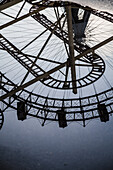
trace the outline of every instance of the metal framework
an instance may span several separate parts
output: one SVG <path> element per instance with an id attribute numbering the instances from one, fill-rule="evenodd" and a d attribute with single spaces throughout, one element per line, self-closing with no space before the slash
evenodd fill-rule
<path id="1" fill-rule="evenodd" d="M 111 34 L 105 39 L 104 39 L 92 46 L 87 43 L 86 29 L 90 26 L 90 15 L 95 16 L 107 21 L 112 24 L 113 22 L 113 14 L 106 12 L 93 9 L 89 7 L 85 7 L 75 3 L 57 1 L 55 2 L 46 0 L 44 1 L 22 1 L 17 13 L 12 18 L 12 15 L 7 13 L 7 9 L 14 5 L 18 4 L 21 1 L 9 1 L 3 1 L 0 6 L 1 14 L 11 19 L 0 25 L 1 34 L 0 35 L 0 48 L 2 52 L 6 52 L 11 58 L 27 71 L 23 73 L 23 77 L 18 84 L 5 75 L 1 69 L 0 75 L 0 89 L 2 93 L 0 97 L 0 101 L 5 105 L 5 109 L 0 110 L 0 128 L 3 124 L 3 113 L 9 106 L 18 111 L 17 104 L 15 107 L 15 102 L 23 102 L 27 107 L 26 115 L 37 117 L 41 119 L 43 127 L 47 120 L 50 121 L 58 121 L 60 127 L 67 127 L 67 122 L 76 121 L 82 121 L 84 128 L 86 124 L 85 122 L 92 119 L 100 117 L 101 121 L 108 122 L 108 115 L 112 113 L 113 105 L 113 89 L 111 85 L 108 89 L 98 92 L 94 83 L 98 82 L 102 77 L 106 78 L 104 74 L 106 70 L 106 63 L 103 57 L 97 50 L 113 41 L 113 35 Z M 38 34 L 26 44 L 25 42 L 21 49 L 8 38 L 4 31 L 5 30 L 9 30 L 9 27 L 12 27 L 21 22 L 30 17 L 37 25 L 44 29 Z M 58 53 L 57 48 L 48 58 L 46 52 L 44 57 L 41 56 L 45 51 L 52 37 L 59 41 L 58 42 L 63 44 L 63 50 L 65 53 L 63 59 L 59 57 L 61 54 L 55 59 L 52 57 Z M 26 89 L 30 86 L 37 83 L 38 82 L 44 86 L 44 88 L 50 89 L 59 95 L 61 90 L 64 95 L 59 97 L 47 93 L 44 95 Z M 36 55 L 32 55 L 24 51 L 35 42 L 37 40 L 37 48 L 40 47 Z M 84 88 L 88 88 L 90 86 L 94 87 L 94 93 L 84 96 L 81 95 Z M 54 21 L 50 15 L 50 17 L 46 15 L 46 10 L 48 13 L 48 9 L 54 12 Z M 38 40 L 44 35 L 47 37 L 43 43 L 38 44 Z M 25 7 L 27 3 L 28 12 L 23 15 L 22 11 Z M 65 97 L 66 92 L 72 93 L 72 97 Z M 79 10 L 83 10 L 82 18 L 79 14 Z M 28 79 L 30 75 L 32 75 L 33 79 Z M 84 70 L 80 75 L 80 69 Z M 106 107 L 105 112 L 102 110 Z M 49 34 L 48 38 L 45 34 Z"/>

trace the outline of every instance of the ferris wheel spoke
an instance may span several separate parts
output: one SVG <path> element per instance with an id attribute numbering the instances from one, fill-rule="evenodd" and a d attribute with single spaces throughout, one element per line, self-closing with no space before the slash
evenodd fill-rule
<path id="1" fill-rule="evenodd" d="M 40 56 L 47 44 L 54 33 L 54 32 L 57 28 L 59 21 L 62 17 L 56 22 L 56 23 L 53 30 L 52 31 L 44 44 L 41 49 L 37 56 L 36 61 L 35 59 L 35 63 Z"/>
<path id="2" fill-rule="evenodd" d="M 38 54 L 36 58 L 33 62 L 33 63 L 30 68 L 29 70 L 24 77 L 21 83 L 21 85 L 22 85 L 28 76 L 31 71 L 33 67 L 36 63 L 37 61 L 40 57 L 40 56 L 48 43 L 52 36 L 54 32 L 57 27 L 58 24 L 62 17 L 63 17 L 62 15 L 60 19 L 59 17 L 59 20 L 56 22 L 53 30 L 48 37 L 41 49 Z"/>
<path id="3" fill-rule="evenodd" d="M 1 11 L 0 13 L 4 15 L 9 17 L 10 18 L 16 19 L 15 18 L 15 17 L 8 14 Z"/>
<path id="4" fill-rule="evenodd" d="M 44 30 L 41 34 L 36 37 L 26 45 L 20 50 L 22 51 L 26 48 L 36 40 L 48 30 L 47 28 L 46 30 Z"/>
<path id="5" fill-rule="evenodd" d="M 15 18 L 19 18 L 18 17 L 20 14 L 26 3 L 26 1 L 24 1 L 22 5 Z"/>
<path id="6" fill-rule="evenodd" d="M 53 60 L 52 60 L 45 58 L 40 57 L 38 60 L 40 60 L 52 63 L 57 64 L 61 64 L 63 63 Z"/>
<path id="7" fill-rule="evenodd" d="M 42 25 L 47 28 L 49 28 L 49 29 L 52 33 L 53 30 L 50 26 L 54 23 L 50 21 L 52 20 L 49 19 L 43 14 L 38 13 L 38 14 L 33 15 L 32 17 L 38 22 Z M 69 46 L 68 35 L 67 31 L 64 31 L 63 29 L 64 25 L 63 23 L 62 28 L 58 27 L 57 28 L 54 32 L 55 35 L 64 42 L 65 48 L 68 55 L 69 56 L 66 45 L 67 43 Z M 76 46 L 78 45 L 74 44 L 74 49 L 80 52 L 81 50 L 81 46 Z M 64 13 L 61 15 L 67 19 L 67 18 L 68 17 L 64 15 Z M 64 19 L 64 24 L 65 22 L 66 20 L 65 21 Z M 31 10 L 32 12 L 32 7 Z"/>
<path id="8" fill-rule="evenodd" d="M 20 50 L 22 51 L 23 50 L 31 44 L 41 36 L 49 30 L 52 28 L 50 27 L 56 26 L 54 25 L 58 24 L 59 21 L 63 17 L 59 18 L 59 20 L 57 21 L 55 22 L 49 27 L 42 32 L 36 37 L 26 45 Z M 52 35 L 54 33 L 55 29 L 55 27 L 52 31 Z"/>
<path id="9" fill-rule="evenodd" d="M 59 14 L 58 7 L 55 8 L 54 6 L 54 10 L 56 17 L 57 21 L 59 17 Z M 61 26 L 60 22 L 59 21 L 59 26 Z"/>

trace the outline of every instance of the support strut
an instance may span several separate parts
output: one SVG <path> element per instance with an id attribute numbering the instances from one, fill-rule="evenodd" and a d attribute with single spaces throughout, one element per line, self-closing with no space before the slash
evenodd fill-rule
<path id="1" fill-rule="evenodd" d="M 71 6 L 67 6 L 69 7 L 66 7 L 67 17 L 68 30 L 69 44 L 69 64 L 71 68 L 71 73 L 72 81 L 73 93 L 76 94 L 77 92 L 76 77 L 75 63 L 74 54 L 74 49 L 73 38 L 73 34 L 72 19 Z"/>

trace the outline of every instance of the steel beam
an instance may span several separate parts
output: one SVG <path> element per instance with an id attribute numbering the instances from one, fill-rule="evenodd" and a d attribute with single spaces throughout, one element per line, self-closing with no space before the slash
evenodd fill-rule
<path id="1" fill-rule="evenodd" d="M 75 62 L 74 55 L 74 51 L 73 36 L 73 32 L 72 19 L 71 6 L 67 6 L 69 7 L 66 7 L 67 17 L 68 30 L 69 44 L 69 64 L 71 68 L 71 73 L 72 81 L 73 93 L 76 94 L 77 92 L 76 77 Z"/>
<path id="2" fill-rule="evenodd" d="M 24 1 L 22 0 L 12 0 L 9 2 L 4 3 L 6 4 L 0 5 L 0 11 L 1 11 L 14 5 L 18 3 Z"/>
<path id="3" fill-rule="evenodd" d="M 75 60 L 80 59 L 82 56 L 87 55 L 87 54 L 92 52 L 93 54 L 94 52 L 94 51 L 103 46 L 112 41 L 113 41 L 113 36 L 111 36 L 111 37 L 103 41 L 91 48 L 83 52 L 75 57 Z"/>
<path id="4" fill-rule="evenodd" d="M 28 17 L 41 11 L 42 9 L 43 11 L 46 7 L 47 9 L 46 5 L 45 7 L 41 7 L 36 10 L 35 10 L 32 12 L 30 12 L 26 14 L 11 21 L 7 23 L 0 26 L 0 30 L 2 30 L 2 29 L 7 27 L 20 21 Z M 53 4 L 53 2 L 50 3 Z"/>

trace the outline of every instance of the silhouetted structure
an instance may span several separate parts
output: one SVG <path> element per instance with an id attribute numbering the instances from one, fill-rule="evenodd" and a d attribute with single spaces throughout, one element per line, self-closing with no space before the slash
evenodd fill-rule
<path id="1" fill-rule="evenodd" d="M 112 101 L 113 95 L 113 88 L 109 87 L 104 91 L 98 90 L 98 86 L 95 87 L 95 82 L 101 77 L 102 77 L 105 71 L 107 62 L 104 61 L 104 58 L 101 52 L 96 53 L 96 50 L 110 42 L 113 41 L 113 36 L 109 34 L 112 33 L 110 29 L 113 22 L 113 14 L 106 12 L 97 10 L 89 7 L 74 3 L 58 1 L 55 2 L 47 0 L 29 0 L 23 1 L 23 5 L 15 7 L 16 12 L 12 13 L 12 20 L 10 21 L 11 17 L 10 10 L 5 12 L 4 10 L 22 1 L 23 0 L 1 0 L 0 11 L 3 11 L 2 16 L 4 16 L 0 25 L 1 30 L 6 28 L 6 33 L 0 34 L 0 47 L 2 58 L 1 56 L 0 69 L 0 89 L 1 93 L 0 100 L 4 106 L 2 112 L 3 112 L 9 107 L 16 109 L 18 120 L 22 120 L 26 119 L 26 115 L 38 118 L 42 121 L 42 126 L 44 126 L 46 121 L 56 121 L 59 123 L 59 127 L 63 128 L 67 126 L 69 122 L 76 121 L 83 122 L 84 128 L 87 124 L 87 121 L 97 118 L 100 118 L 101 122 L 105 122 L 109 120 L 109 116 L 113 111 Z M 24 19 L 32 24 L 36 23 L 36 29 L 32 29 L 24 23 Z M 105 27 L 109 29 L 105 29 L 105 33 L 109 32 L 108 36 L 100 30 Z M 31 52 L 29 45 L 30 46 L 36 48 L 36 52 Z M 26 88 L 40 81 L 35 87 L 31 86 L 28 91 Z M 5 61 L 9 61 L 9 54 L 12 61 L 10 65 Z M 1 114 L 1 128 L 3 123 L 3 114 Z M 104 74 L 104 80 L 111 84 Z M 26 11 L 27 8 L 28 14 L 21 13 L 21 11 Z M 97 31 L 94 29 L 101 25 L 101 27 Z M 8 35 L 10 31 L 12 35 L 8 39 Z M 100 37 L 99 39 L 96 39 L 96 33 Z M 5 22 L 5 18 L 9 17 L 9 20 Z M 14 68 L 13 60 L 16 62 L 15 67 Z M 19 73 L 22 69 L 22 74 L 20 77 Z M 85 94 L 84 92 L 84 87 L 87 87 Z M 17 23 L 17 29 L 13 26 Z M 25 5 L 25 3 L 30 3 L 31 5 Z M 109 21 L 107 25 L 104 20 Z M 60 43 L 64 45 L 61 49 Z M 18 29 L 20 29 L 20 34 L 18 34 Z M 40 29 L 36 32 L 36 37 L 34 31 Z M 14 102 L 18 102 L 16 107 Z M 48 14 L 51 9 L 51 15 Z M 91 22 L 94 17 L 95 21 Z M 33 76 L 31 81 L 30 75 Z M 111 51 L 113 46 L 111 43 Z M 106 104 L 98 104 L 103 102 Z M 92 91 L 92 84 L 94 89 Z M 73 97 L 77 92 L 78 94 Z M 19 68 L 15 69 L 19 65 Z M 97 20 L 98 17 L 100 21 Z M 104 25 L 102 26 L 102 21 Z M 46 32 L 47 38 L 45 35 Z M 7 53 L 7 55 L 3 54 Z"/>

